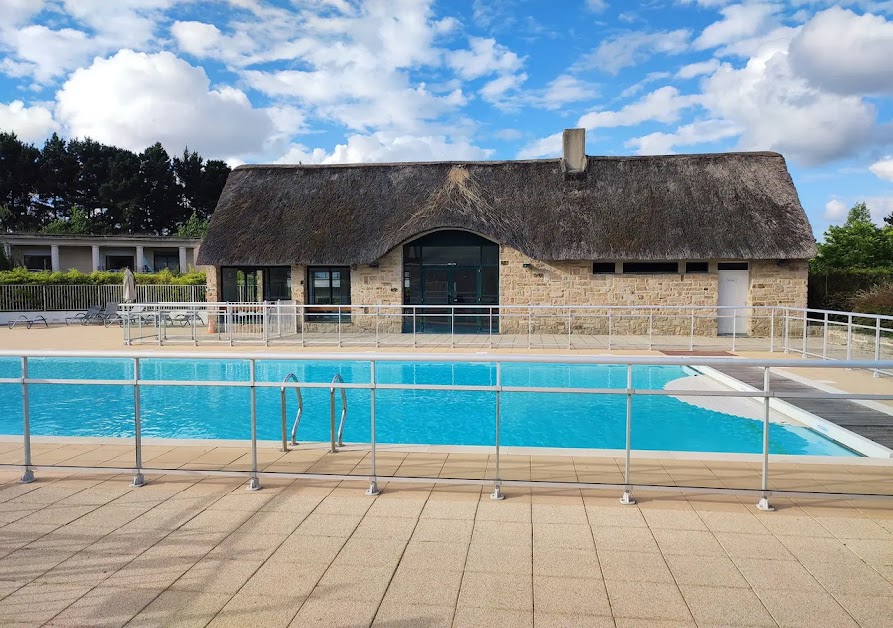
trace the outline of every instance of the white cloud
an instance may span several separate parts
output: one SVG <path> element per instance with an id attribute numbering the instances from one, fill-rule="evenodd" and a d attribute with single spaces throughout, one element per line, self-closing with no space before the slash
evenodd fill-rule
<path id="1" fill-rule="evenodd" d="M 519 130 L 511 128 L 505 128 L 497 131 L 493 134 L 496 138 L 504 140 L 509 141 L 517 140 L 523 137 L 523 133 Z"/>
<path id="2" fill-rule="evenodd" d="M 0 67 L 8 74 L 15 76 L 32 76 L 38 83 L 45 83 L 87 62 L 97 49 L 97 43 L 82 31 L 69 28 L 53 30 L 41 25 L 31 25 L 5 34 L 4 39 L 13 52 L 12 56 L 0 62 Z"/>
<path id="3" fill-rule="evenodd" d="M 473 37 L 469 39 L 470 48 L 451 51 L 447 55 L 447 62 L 461 78 L 469 80 L 493 74 L 502 74 L 513 73 L 520 69 L 524 61 L 515 53 L 491 39 Z"/>
<path id="4" fill-rule="evenodd" d="M 520 150 L 517 156 L 518 159 L 552 158 L 560 156 L 562 151 L 562 133 L 558 132 L 547 137 L 535 141 L 527 145 Z"/>
<path id="5" fill-rule="evenodd" d="M 725 120 L 710 119 L 696 122 L 681 126 L 673 133 L 656 132 L 627 141 L 625 146 L 634 148 L 637 154 L 643 155 L 670 154 L 676 152 L 676 147 L 683 146 L 691 146 L 704 143 L 714 142 L 736 136 L 741 133 L 741 128 L 730 122 Z"/>
<path id="6" fill-rule="evenodd" d="M 367 135 L 353 135 L 347 138 L 347 144 L 339 144 L 329 153 L 320 147 L 310 150 L 302 145 L 293 145 L 276 163 L 383 163 L 405 161 L 468 161 L 485 159 L 491 156 L 494 151 L 475 146 L 466 138 L 459 137 L 451 139 L 445 136 L 420 136 L 398 135 L 381 132 Z"/>
<path id="7" fill-rule="evenodd" d="M 760 34 L 767 31 L 777 23 L 774 16 L 778 9 L 776 5 L 765 3 L 751 3 L 728 6 L 721 9 L 722 19 L 707 26 L 693 44 L 696 49 L 705 49 L 728 45 Z"/>
<path id="8" fill-rule="evenodd" d="M 870 196 L 863 199 L 869 209 L 873 221 L 880 225 L 884 225 L 884 218 L 893 214 L 893 196 Z"/>
<path id="9" fill-rule="evenodd" d="M 0 129 L 15 132 L 19 139 L 25 142 L 38 142 L 49 136 L 57 127 L 50 110 L 41 106 L 26 107 L 21 100 L 15 100 L 7 105 L 0 102 Z"/>
<path id="10" fill-rule="evenodd" d="M 101 40 L 110 50 L 125 47 L 141 48 L 153 40 L 158 22 L 162 19 L 163 11 L 188 0 L 62 0 L 62 8 L 71 17 L 94 30 L 97 34 L 97 39 Z"/>
<path id="11" fill-rule="evenodd" d="M 616 75 L 621 69 L 644 62 L 654 54 L 670 55 L 683 53 L 689 48 L 690 31 L 682 29 L 671 31 L 650 33 L 642 32 L 627 32 L 603 40 L 597 48 L 584 56 L 574 67 L 581 69 L 598 69 Z"/>
<path id="12" fill-rule="evenodd" d="M 834 222 L 840 221 L 842 219 L 848 214 L 848 208 L 839 198 L 832 198 L 826 203 L 823 218 L 829 221 Z"/>
<path id="13" fill-rule="evenodd" d="M 482 98 L 486 101 L 498 106 L 513 107 L 517 106 L 517 101 L 507 99 L 510 94 L 518 91 L 527 79 L 527 75 L 524 73 L 499 76 L 485 84 L 479 91 Z"/>
<path id="14" fill-rule="evenodd" d="M 835 95 L 816 89 L 791 71 L 786 54 L 776 53 L 768 57 L 752 57 L 744 68 L 736 69 L 724 63 L 715 74 L 704 81 L 703 106 L 715 117 L 728 120 L 744 128 L 739 144 L 744 149 L 777 150 L 807 166 L 821 164 L 856 152 L 872 139 L 875 129 L 875 108 L 856 97 Z"/>
<path id="15" fill-rule="evenodd" d="M 893 182 L 893 157 L 889 156 L 872 164 L 869 169 L 873 174 L 882 179 Z"/>
<path id="16" fill-rule="evenodd" d="M 803 27 L 790 44 L 790 62 L 793 69 L 813 84 L 827 90 L 843 94 L 890 93 L 893 89 L 893 23 L 880 16 L 868 14 L 859 16 L 849 10 L 834 7 L 818 14 Z"/>
<path id="17" fill-rule="evenodd" d="M 0 5 L 0 25 L 13 26 L 25 23 L 31 18 L 41 12 L 44 8 L 45 4 L 45 0 L 4 0 Z"/>
<path id="18" fill-rule="evenodd" d="M 683 79 L 689 79 L 703 75 L 711 74 L 719 68 L 720 64 L 719 60 L 714 58 L 709 60 L 701 62 L 697 62 L 686 65 L 679 69 L 675 75 L 676 78 Z"/>
<path id="19" fill-rule="evenodd" d="M 169 152 L 179 152 L 187 145 L 208 157 L 225 158 L 258 153 L 273 130 L 273 124 L 267 112 L 254 109 L 242 91 L 229 87 L 211 90 L 209 80 L 203 69 L 192 66 L 169 52 L 149 54 L 123 50 L 109 59 L 95 59 L 91 66 L 77 70 L 57 94 L 56 116 L 73 137 L 91 137 L 98 141 L 139 151 L 159 140 Z"/>
<path id="20" fill-rule="evenodd" d="M 579 119 L 578 125 L 587 128 L 634 126 L 647 121 L 655 121 L 669 123 L 677 121 L 681 111 L 698 104 L 699 98 L 691 95 L 681 95 L 676 88 L 665 86 L 650 93 L 638 101 L 630 104 L 617 111 L 605 111 L 593 112 L 586 114 Z"/>
<path id="21" fill-rule="evenodd" d="M 599 13 L 603 12 L 608 9 L 608 5 L 607 0 L 586 0 L 586 6 L 588 10 L 594 13 Z"/>
<path id="22" fill-rule="evenodd" d="M 205 57 L 217 50 L 222 38 L 222 32 L 214 25 L 195 21 L 177 21 L 171 27 L 171 33 L 175 38 L 181 50 L 200 58 Z"/>
<path id="23" fill-rule="evenodd" d="M 597 93 L 594 85 L 568 74 L 562 74 L 551 81 L 541 93 L 533 94 L 530 103 L 549 109 L 557 109 L 567 104 L 593 98 Z"/>

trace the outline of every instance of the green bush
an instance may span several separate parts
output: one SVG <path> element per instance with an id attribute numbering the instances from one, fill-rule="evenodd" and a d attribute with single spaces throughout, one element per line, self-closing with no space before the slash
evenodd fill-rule
<path id="1" fill-rule="evenodd" d="M 76 270 L 61 272 L 32 271 L 22 268 L 17 268 L 10 271 L 0 271 L 0 285 L 14 285 L 18 284 L 31 285 L 108 285 L 121 284 L 123 280 L 123 272 L 98 271 L 86 274 Z M 174 285 L 204 285 L 207 279 L 203 272 L 192 270 L 188 272 L 176 274 L 166 269 L 156 273 L 135 273 L 135 280 L 139 284 Z"/>
<path id="2" fill-rule="evenodd" d="M 856 294 L 853 303 L 854 310 L 861 313 L 885 315 L 893 315 L 893 282 L 882 285 L 878 285 L 869 290 L 865 290 Z"/>
<path id="3" fill-rule="evenodd" d="M 865 311 L 858 309 L 856 302 L 859 295 L 868 293 L 877 288 L 893 284 L 893 270 L 884 268 L 876 269 L 859 269 L 837 270 L 817 269 L 815 265 L 811 264 L 809 277 L 808 294 L 808 307 L 814 309 L 845 311 Z"/>

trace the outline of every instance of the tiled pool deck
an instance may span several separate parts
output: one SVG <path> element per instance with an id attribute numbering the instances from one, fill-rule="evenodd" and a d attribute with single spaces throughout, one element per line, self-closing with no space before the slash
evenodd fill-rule
<path id="1" fill-rule="evenodd" d="M 758 512 L 754 496 L 637 491 L 638 505 L 620 506 L 619 491 L 506 487 L 504 502 L 489 500 L 490 487 L 389 483 L 378 497 L 366 497 L 369 448 L 348 448 L 334 455 L 308 445 L 284 454 L 266 443 L 259 450 L 260 467 L 266 471 L 352 474 L 363 478 L 347 482 L 262 478 L 262 491 L 246 492 L 244 479 L 148 474 L 146 487 L 130 488 L 130 474 L 38 472 L 34 484 L 18 484 L 19 472 L 0 470 L 0 626 L 369 626 L 617 626 L 893 626 L 893 501 L 773 497 L 774 513 Z M 849 460 L 795 461 L 772 458 L 769 487 L 776 490 L 893 493 L 893 465 Z M 704 456 L 699 459 L 633 458 L 633 482 L 683 486 L 759 488 L 759 460 Z M 622 483 L 622 459 L 609 456 L 548 456 L 506 451 L 500 460 L 503 479 Z M 379 449 L 378 473 L 388 475 L 493 478 L 495 459 L 490 453 L 434 450 L 399 451 Z M 248 470 L 251 461 L 246 446 L 147 444 L 143 447 L 144 466 L 168 469 Z M 134 454 L 130 443 L 49 442 L 36 438 L 32 451 L 34 464 L 131 468 Z M 119 329 L 54 329 L 3 334 L 4 349 L 121 349 Z M 891 380 L 860 372 L 791 369 L 842 391 L 885 392 Z M 21 463 L 21 443 L 0 441 L 0 463 Z"/>

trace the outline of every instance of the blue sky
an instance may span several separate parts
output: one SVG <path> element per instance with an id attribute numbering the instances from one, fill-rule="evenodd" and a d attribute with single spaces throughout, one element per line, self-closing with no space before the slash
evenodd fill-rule
<path id="1" fill-rule="evenodd" d="M 587 153 L 595 156 L 774 149 L 784 155 L 817 235 L 843 219 L 851 204 L 866 200 L 878 221 L 893 209 L 893 1 L 729 2 L 725 0 L 551 0 L 379 0 L 1 0 L 0 5 L 0 127 L 39 145 L 54 130 L 66 137 L 87 137 L 139 151 L 158 140 L 173 154 L 188 148 L 232 163 L 506 159 L 558 157 L 562 128 L 587 127 Z"/>

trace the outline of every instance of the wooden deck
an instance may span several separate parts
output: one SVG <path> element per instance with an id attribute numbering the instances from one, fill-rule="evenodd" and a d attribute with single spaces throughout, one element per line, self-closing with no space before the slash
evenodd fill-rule
<path id="1" fill-rule="evenodd" d="M 793 398 L 783 400 L 794 406 L 818 416 L 884 446 L 893 449 L 893 415 L 869 408 L 850 400 L 832 399 L 813 399 Z M 763 369 L 758 367 L 713 367 L 721 372 L 759 390 L 763 390 Z M 778 393 L 792 392 L 796 393 L 809 392 L 820 392 L 817 388 L 790 379 L 773 371 L 770 383 L 771 389 Z"/>

